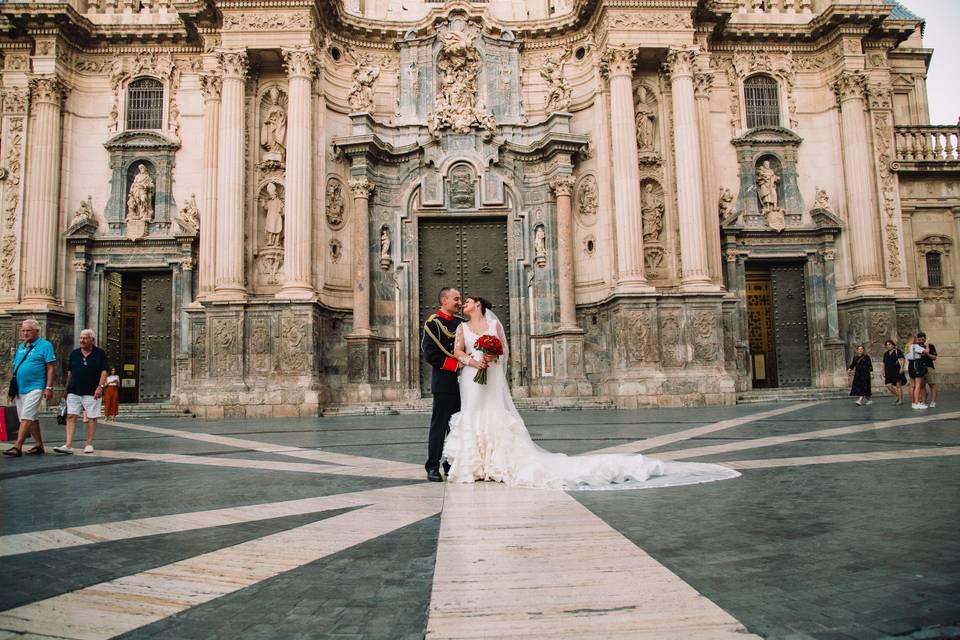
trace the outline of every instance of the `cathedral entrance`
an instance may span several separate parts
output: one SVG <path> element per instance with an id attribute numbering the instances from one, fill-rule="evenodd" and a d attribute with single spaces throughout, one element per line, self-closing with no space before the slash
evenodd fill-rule
<path id="1" fill-rule="evenodd" d="M 173 303 L 172 276 L 170 272 L 153 273 L 112 271 L 105 274 L 105 316 L 101 324 L 101 345 L 107 352 L 111 365 L 116 367 L 121 380 L 120 403 L 157 402 L 169 400 L 171 390 L 173 335 L 172 337 Z"/>
<path id="2" fill-rule="evenodd" d="M 811 385 L 811 368 L 805 292 L 804 262 L 753 263 L 748 261 L 746 273 L 748 332 L 752 384 L 753 388 L 806 387 Z"/>
<path id="3" fill-rule="evenodd" d="M 423 323 L 438 309 L 438 291 L 444 287 L 456 287 L 464 297 L 473 294 L 482 296 L 490 301 L 503 324 L 506 334 L 510 336 L 509 299 L 507 259 L 508 255 L 506 220 L 500 217 L 476 219 L 421 219 L 419 223 L 419 326 L 422 330 Z M 430 395 L 431 369 L 421 358 L 421 390 L 424 396 Z"/>

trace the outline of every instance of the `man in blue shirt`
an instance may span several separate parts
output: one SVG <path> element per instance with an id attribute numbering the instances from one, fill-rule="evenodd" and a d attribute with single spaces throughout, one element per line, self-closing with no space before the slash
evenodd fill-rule
<path id="1" fill-rule="evenodd" d="M 26 454 L 45 454 L 39 422 L 39 415 L 41 399 L 51 400 L 55 371 L 54 364 L 56 360 L 52 344 L 46 339 L 39 337 L 40 327 L 38 322 L 33 318 L 22 321 L 20 333 L 23 341 L 18 347 L 12 364 L 16 374 L 18 393 L 15 399 L 20 422 L 16 444 L 2 453 L 16 457 L 22 456 L 22 448 L 28 433 L 32 435 L 36 443 Z"/>

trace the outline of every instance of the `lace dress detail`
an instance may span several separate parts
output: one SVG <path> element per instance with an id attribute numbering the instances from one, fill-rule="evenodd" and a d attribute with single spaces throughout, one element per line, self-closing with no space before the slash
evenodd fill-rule
<path id="1" fill-rule="evenodd" d="M 688 463 L 666 463 L 638 454 L 600 454 L 572 456 L 546 451 L 534 443 L 512 400 L 504 371 L 507 353 L 496 363 L 489 363 L 487 385 L 473 382 L 476 369 L 467 366 L 459 377 L 462 410 L 452 416 L 443 455 L 451 465 L 447 481 L 462 483 L 489 480 L 520 487 L 565 489 L 632 488 L 694 483 L 738 476 L 738 472 L 716 465 L 703 465 Z M 457 346 L 479 361 L 483 355 L 472 347 L 479 337 L 464 323 L 458 327 Z M 489 322 L 486 334 L 498 336 L 506 348 L 507 343 L 500 322 Z"/>

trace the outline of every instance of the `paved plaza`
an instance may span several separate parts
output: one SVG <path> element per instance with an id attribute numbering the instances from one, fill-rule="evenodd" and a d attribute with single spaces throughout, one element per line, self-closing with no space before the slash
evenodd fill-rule
<path id="1" fill-rule="evenodd" d="M 0 459 L 2 487 L 0 638 L 335 639 L 552 638 L 781 638 L 960 638 L 960 403 L 945 396 L 935 410 L 916 412 L 879 398 L 869 407 L 838 401 L 677 409 L 526 413 L 530 432 L 543 448 L 574 454 L 595 451 L 640 452 L 665 459 L 720 463 L 740 471 L 742 477 L 708 484 L 650 489 L 569 492 L 513 489 L 490 483 L 466 486 L 426 483 L 422 467 L 427 417 L 422 415 L 266 420 L 136 419 L 100 425 L 95 454 Z M 44 422 L 47 450 L 62 442 L 63 427 Z"/>

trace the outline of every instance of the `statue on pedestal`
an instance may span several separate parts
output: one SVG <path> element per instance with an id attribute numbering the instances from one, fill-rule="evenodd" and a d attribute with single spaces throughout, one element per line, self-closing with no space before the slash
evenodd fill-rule
<path id="1" fill-rule="evenodd" d="M 267 238 L 266 247 L 282 247 L 282 240 L 284 217 L 284 202 L 277 192 L 277 187 L 275 183 L 269 182 L 266 186 L 267 195 L 264 205 L 265 215 L 265 231 Z"/>
<path id="2" fill-rule="evenodd" d="M 642 234 L 644 242 L 659 242 L 663 227 L 664 205 L 663 199 L 654 189 L 655 183 L 649 182 L 644 186 L 641 196 Z"/>
<path id="3" fill-rule="evenodd" d="M 547 56 L 540 71 L 541 75 L 547 83 L 548 91 L 547 102 L 545 110 L 548 115 L 558 111 L 568 111 L 571 103 L 571 91 L 563 73 L 563 67 L 570 54 L 568 50 Z"/>
<path id="4" fill-rule="evenodd" d="M 197 206 L 195 194 L 193 193 L 174 220 L 180 232 L 186 235 L 196 235 L 199 230 L 200 224 L 200 213 Z"/>
<path id="5" fill-rule="evenodd" d="M 766 219 L 768 226 L 777 231 L 782 231 L 785 226 L 785 212 L 779 205 L 779 200 L 777 188 L 780 178 L 770 165 L 770 160 L 764 160 L 762 164 L 757 170 L 756 176 L 757 192 L 761 207 L 761 211 Z"/>
<path id="6" fill-rule="evenodd" d="M 154 213 L 152 202 L 155 188 L 155 184 L 144 164 L 138 164 L 137 172 L 130 187 L 127 200 L 127 239 L 135 241 L 147 235 L 147 224 L 152 221 Z"/>
<path id="7" fill-rule="evenodd" d="M 280 102 L 280 91 L 277 87 L 273 87 L 268 90 L 266 101 L 266 106 L 261 127 L 261 136 L 260 145 L 265 152 L 264 160 L 282 161 L 285 153 L 285 144 L 287 125 L 287 117 L 284 109 Z"/>
<path id="8" fill-rule="evenodd" d="M 364 112 L 371 113 L 373 109 L 373 84 L 379 76 L 381 71 L 379 66 L 370 64 L 368 56 L 357 53 L 354 57 L 354 65 L 352 73 L 353 81 L 348 97 L 348 101 L 353 112 Z"/>

